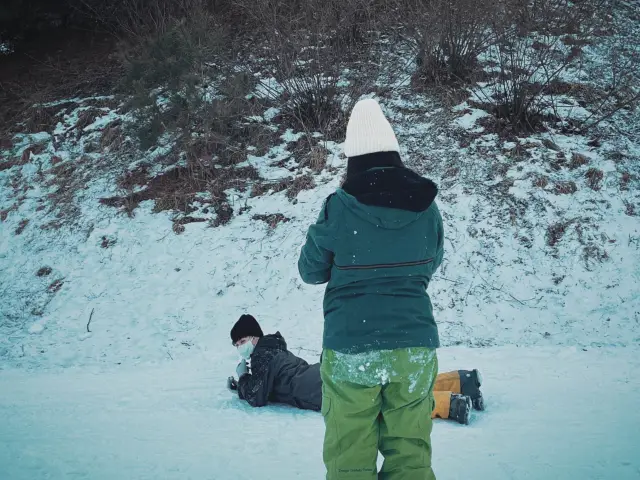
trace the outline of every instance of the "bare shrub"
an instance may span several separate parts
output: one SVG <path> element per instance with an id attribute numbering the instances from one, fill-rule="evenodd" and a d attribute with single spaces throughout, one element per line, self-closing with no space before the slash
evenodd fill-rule
<path id="1" fill-rule="evenodd" d="M 632 28 L 616 25 L 615 34 L 599 39 L 603 50 L 601 63 L 589 72 L 590 80 L 604 87 L 593 92 L 586 100 L 590 108 L 591 114 L 579 122 L 578 126 L 581 131 L 585 132 L 598 126 L 615 116 L 618 112 L 634 110 L 640 103 L 640 55 L 635 46 L 637 42 L 637 34 Z"/>
<path id="2" fill-rule="evenodd" d="M 488 88 L 478 87 L 476 93 L 492 105 L 492 112 L 497 118 L 506 120 L 508 128 L 517 133 L 543 130 L 546 122 L 556 122 L 560 120 L 555 99 L 556 94 L 563 85 L 560 81 L 562 74 L 579 61 L 581 53 L 575 49 L 568 49 L 559 35 L 570 33 L 577 39 L 584 39 L 606 19 L 606 0 L 595 0 L 576 4 L 568 0 L 541 0 L 533 2 L 526 0 L 509 0 L 504 3 L 504 15 L 493 22 L 492 29 L 498 39 L 487 55 L 497 69 L 497 80 Z"/>
<path id="3" fill-rule="evenodd" d="M 281 106 L 280 119 L 296 130 L 310 133 L 319 132 L 329 139 L 336 139 L 342 134 L 346 120 L 346 113 L 366 90 L 365 85 L 372 81 L 367 75 L 354 75 L 347 80 L 344 72 L 356 59 L 363 63 L 368 50 L 359 48 L 367 37 L 368 14 L 374 2 L 370 0 L 350 0 L 346 2 L 313 0 L 294 5 L 270 0 L 237 0 L 246 10 L 263 42 L 263 55 L 270 70 L 279 84 L 277 88 L 262 84 L 269 99 Z"/>
<path id="4" fill-rule="evenodd" d="M 446 0 L 403 0 L 398 2 L 398 8 L 401 12 L 400 23 L 407 32 L 410 39 L 410 45 L 414 50 L 417 66 L 417 78 L 424 84 L 452 84 L 466 82 L 476 70 L 478 56 L 485 52 L 496 40 L 495 32 L 488 28 L 496 15 L 500 15 L 501 10 L 498 3 L 488 0 L 465 0 L 453 2 Z"/>

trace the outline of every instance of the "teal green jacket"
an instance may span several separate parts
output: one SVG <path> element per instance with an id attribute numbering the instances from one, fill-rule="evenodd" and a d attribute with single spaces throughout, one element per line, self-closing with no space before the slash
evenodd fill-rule
<path id="1" fill-rule="evenodd" d="M 303 281 L 309 284 L 327 284 L 324 299 L 324 323 L 323 348 L 349 353 L 419 346 L 433 348 L 440 347 L 438 332 L 427 287 L 443 258 L 444 235 L 442 218 L 435 202 L 437 188 L 434 183 L 405 168 L 384 165 L 389 162 L 382 161 L 382 166 L 348 173 L 346 183 L 325 201 L 315 224 L 310 227 L 298 263 L 299 272 Z"/>

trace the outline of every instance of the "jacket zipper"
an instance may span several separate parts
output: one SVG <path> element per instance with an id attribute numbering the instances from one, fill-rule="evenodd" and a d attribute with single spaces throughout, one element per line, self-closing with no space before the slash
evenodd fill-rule
<path id="1" fill-rule="evenodd" d="M 433 262 L 433 257 L 428 259 L 419 261 L 405 262 L 386 264 L 362 265 L 342 266 L 335 264 L 335 267 L 339 270 L 357 270 L 378 269 L 391 268 L 402 267 L 417 266 L 426 265 Z"/>

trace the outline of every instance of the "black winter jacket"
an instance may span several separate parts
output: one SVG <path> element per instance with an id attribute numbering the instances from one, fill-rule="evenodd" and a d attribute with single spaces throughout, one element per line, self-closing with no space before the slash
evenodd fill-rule
<path id="1" fill-rule="evenodd" d="M 319 411 L 321 409 L 322 385 L 320 375 L 320 364 L 309 365 L 306 361 L 289 352 L 285 341 L 279 332 L 261 337 L 257 343 L 251 356 L 251 373 L 243 375 L 238 381 L 238 395 L 252 406 L 257 407 L 265 406 L 270 402 L 283 403 L 300 408 Z"/>

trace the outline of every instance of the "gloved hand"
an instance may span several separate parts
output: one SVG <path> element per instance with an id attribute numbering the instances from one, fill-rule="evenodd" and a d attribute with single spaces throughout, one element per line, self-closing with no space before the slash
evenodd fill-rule
<path id="1" fill-rule="evenodd" d="M 227 388 L 232 391 L 237 391 L 238 387 L 237 382 L 234 377 L 233 378 L 232 376 L 228 378 L 227 383 Z"/>
<path id="2" fill-rule="evenodd" d="M 240 361 L 240 362 L 236 368 L 236 372 L 238 377 L 239 380 L 243 375 L 248 373 L 247 363 L 244 359 Z"/>

